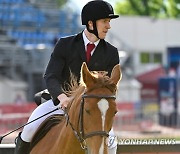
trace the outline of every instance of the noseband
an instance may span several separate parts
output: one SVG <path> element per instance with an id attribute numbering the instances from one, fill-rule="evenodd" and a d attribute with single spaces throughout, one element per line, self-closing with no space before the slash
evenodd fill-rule
<path id="1" fill-rule="evenodd" d="M 101 136 L 108 137 L 109 135 L 109 133 L 105 131 L 96 131 L 90 132 L 86 134 L 84 132 L 83 118 L 84 112 L 84 108 L 85 98 L 94 98 L 103 99 L 101 98 L 110 99 L 114 99 L 116 98 L 115 95 L 96 95 L 92 94 L 88 95 L 89 94 L 86 94 L 82 95 L 82 100 L 80 106 L 79 118 L 78 120 L 79 132 L 77 132 L 74 128 L 72 124 L 69 120 L 69 119 L 68 117 L 67 123 L 69 123 L 76 137 L 80 143 L 80 144 L 82 148 L 82 149 L 86 150 L 87 148 L 87 146 L 85 140 L 88 138 L 95 136 Z"/>

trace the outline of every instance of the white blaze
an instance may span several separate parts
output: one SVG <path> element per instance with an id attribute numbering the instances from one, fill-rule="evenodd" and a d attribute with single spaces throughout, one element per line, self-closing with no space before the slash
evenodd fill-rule
<path id="1" fill-rule="evenodd" d="M 98 103 L 98 107 L 101 113 L 102 121 L 102 129 L 104 132 L 105 119 L 106 113 L 109 107 L 109 102 L 105 99 L 101 99 Z M 99 154 L 103 154 L 104 146 L 104 138 L 103 138 L 101 146 L 99 150 Z"/>

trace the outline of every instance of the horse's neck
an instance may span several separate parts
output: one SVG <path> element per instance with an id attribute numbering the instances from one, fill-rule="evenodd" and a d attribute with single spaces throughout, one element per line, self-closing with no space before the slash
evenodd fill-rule
<path id="1" fill-rule="evenodd" d="M 82 153 L 82 149 L 81 151 L 80 145 L 74 134 L 74 133 L 70 125 L 66 125 L 66 123 L 64 123 L 59 134 L 60 135 L 56 134 L 58 135 L 58 139 L 56 141 L 54 145 L 54 148 L 52 148 L 52 151 L 50 152 L 55 154 L 58 153 L 66 154 L 68 153 L 72 153 L 73 150 L 74 152 L 80 154 Z M 60 128 L 61 127 L 57 128 L 60 129 Z M 76 150 L 77 152 L 75 152 Z M 54 149 L 54 152 L 53 150 Z"/>
<path id="2" fill-rule="evenodd" d="M 73 99 L 73 103 L 72 101 L 68 114 L 69 118 L 69 122 L 65 121 L 63 123 L 59 128 L 59 130 L 61 130 L 58 136 L 58 138 L 54 146 L 57 148 L 58 146 L 58 151 L 63 154 L 72 153 L 72 150 L 75 153 L 79 154 L 83 154 L 85 152 L 81 149 L 80 144 L 74 133 L 75 133 L 73 129 L 75 129 L 75 131 L 78 131 L 78 123 L 79 113 L 81 97 L 82 91 Z"/>

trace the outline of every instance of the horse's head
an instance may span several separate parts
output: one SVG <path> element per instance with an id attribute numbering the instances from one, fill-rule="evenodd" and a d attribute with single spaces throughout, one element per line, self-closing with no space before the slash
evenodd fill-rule
<path id="1" fill-rule="evenodd" d="M 112 129 L 113 119 L 117 111 L 115 100 L 115 97 L 117 85 L 118 82 L 121 78 L 121 74 L 120 65 L 116 65 L 113 69 L 110 77 L 106 76 L 106 74 L 101 72 L 93 72 L 93 73 L 88 70 L 87 66 L 84 62 L 81 68 L 81 82 L 85 87 L 85 92 L 82 96 L 81 109 L 80 114 L 79 125 L 79 129 L 82 134 L 82 136 L 87 144 L 87 146 L 89 153 L 97 154 L 101 153 L 106 154 L 107 152 L 107 140 L 108 132 Z"/>

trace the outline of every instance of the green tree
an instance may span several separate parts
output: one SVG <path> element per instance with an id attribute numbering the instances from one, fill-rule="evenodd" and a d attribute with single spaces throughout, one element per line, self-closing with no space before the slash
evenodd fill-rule
<path id="1" fill-rule="evenodd" d="M 69 1 L 71 0 L 33 0 L 34 3 L 43 3 L 41 4 L 45 3 L 49 3 L 50 5 L 53 4 L 57 5 L 58 8 L 59 6 L 59 8 L 65 4 Z"/>
<path id="2" fill-rule="evenodd" d="M 121 0 L 117 2 L 116 1 L 115 10 L 116 12 L 121 15 L 132 15 L 137 16 L 135 15 L 146 16 L 152 16 L 158 18 L 180 18 L 180 0 Z"/>
<path id="3" fill-rule="evenodd" d="M 60 7 L 67 3 L 69 0 L 56 0 L 58 4 L 59 8 Z"/>

